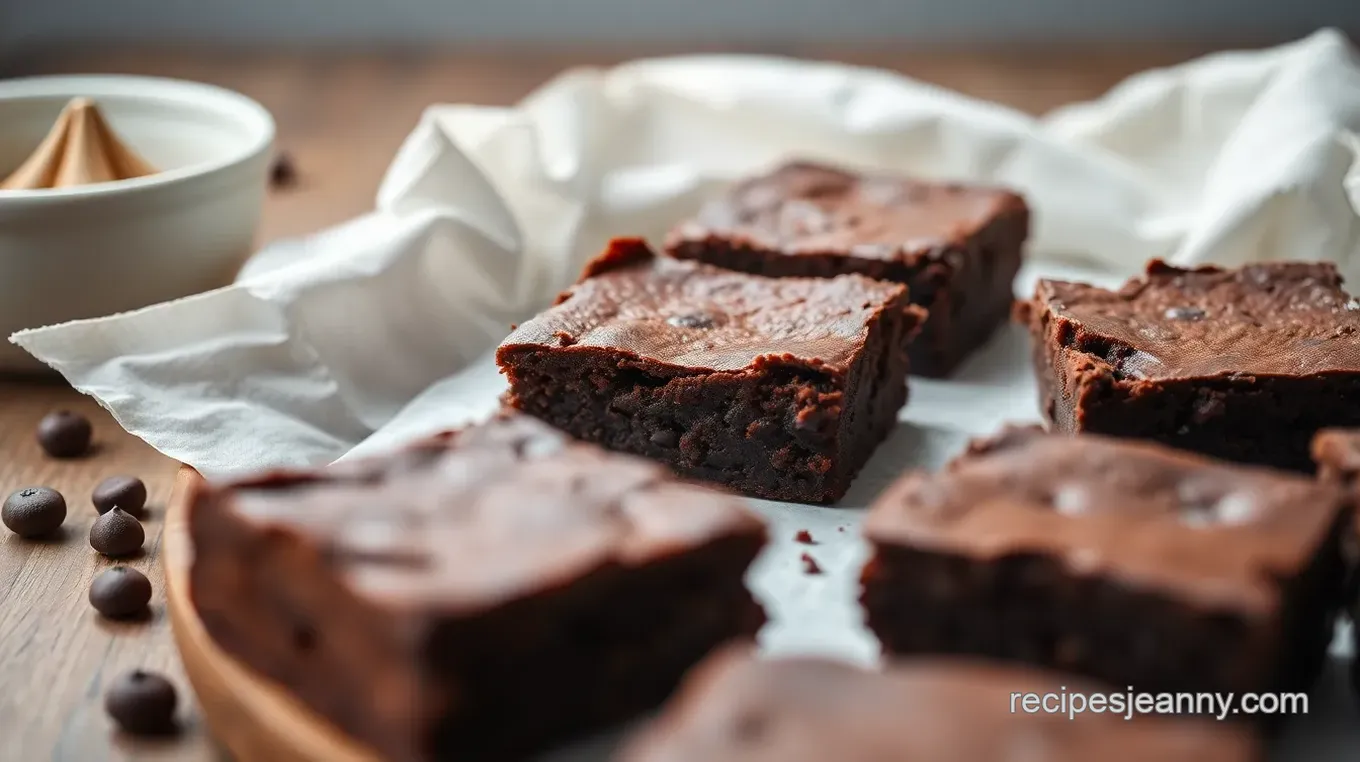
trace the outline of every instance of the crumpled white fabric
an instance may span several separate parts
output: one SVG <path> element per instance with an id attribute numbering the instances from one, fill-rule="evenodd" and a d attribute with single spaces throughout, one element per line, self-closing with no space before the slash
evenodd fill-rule
<path id="1" fill-rule="evenodd" d="M 125 314 L 20 332 L 11 339 L 100 401 L 130 433 L 212 477 L 267 466 L 325 462 L 346 454 L 424 392 L 424 400 L 373 441 L 393 444 L 398 435 L 460 421 L 494 405 L 495 379 L 483 358 L 514 322 L 539 310 L 612 235 L 657 236 L 730 181 L 796 156 L 859 167 L 1014 186 L 1025 193 L 1036 213 L 1031 255 L 1036 264 L 1078 261 L 1112 279 L 1132 273 L 1154 256 L 1185 264 L 1278 259 L 1332 259 L 1360 283 L 1360 66 L 1341 33 L 1325 31 L 1274 50 L 1219 55 L 1133 77 L 1099 100 L 1068 107 L 1041 119 L 882 71 L 771 58 L 697 57 L 640 61 L 611 70 L 568 71 L 514 108 L 432 106 L 394 159 L 370 214 L 303 240 L 280 243 L 258 254 L 229 288 Z"/>

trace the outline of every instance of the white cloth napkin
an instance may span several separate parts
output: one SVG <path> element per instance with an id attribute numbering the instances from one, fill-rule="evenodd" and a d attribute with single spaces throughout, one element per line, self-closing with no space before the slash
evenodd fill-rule
<path id="1" fill-rule="evenodd" d="M 514 108 L 432 106 L 396 157 L 370 214 L 312 237 L 273 246 L 253 258 L 232 287 L 126 314 L 21 332 L 11 339 L 100 401 L 128 431 L 212 477 L 267 466 L 320 463 L 341 457 L 386 425 L 364 450 L 473 417 L 493 405 L 498 382 L 484 355 L 507 333 L 509 324 L 541 309 L 611 235 L 658 236 L 726 183 L 794 156 L 924 176 L 1005 184 L 1023 190 L 1036 212 L 1032 256 L 1038 264 L 1076 260 L 1116 278 L 1135 272 L 1152 256 L 1188 263 L 1284 259 L 1333 259 L 1360 283 L 1360 68 L 1343 35 L 1325 30 L 1296 43 L 1263 52 L 1229 53 L 1135 76 L 1098 101 L 1071 106 L 1041 119 L 882 71 L 771 58 L 701 57 L 641 61 L 607 71 L 566 72 Z"/>

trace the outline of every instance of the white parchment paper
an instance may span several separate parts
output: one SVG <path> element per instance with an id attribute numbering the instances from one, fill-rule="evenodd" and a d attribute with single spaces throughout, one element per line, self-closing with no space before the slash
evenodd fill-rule
<path id="1" fill-rule="evenodd" d="M 129 432 L 213 478 L 270 466 L 315 464 L 387 450 L 414 437 L 475 419 L 492 409 L 503 384 L 487 356 L 511 324 L 542 309 L 612 235 L 640 235 L 655 239 L 727 183 L 791 158 L 817 159 L 855 167 L 1013 186 L 1027 195 L 1036 216 L 1029 261 L 1016 288 L 1023 295 L 1039 275 L 1064 275 L 1114 284 L 1155 256 L 1183 264 L 1307 258 L 1336 261 L 1353 282 L 1360 279 L 1360 66 L 1343 35 L 1327 31 L 1269 51 L 1224 54 L 1133 77 L 1100 99 L 1037 118 L 882 71 L 771 58 L 705 57 L 641 61 L 614 69 L 569 71 L 514 107 L 432 106 L 394 159 L 372 213 L 306 239 L 284 242 L 257 254 L 231 287 L 140 311 L 21 332 L 11 339 L 100 401 Z M 772 522 L 776 542 L 752 570 L 751 585 L 774 615 L 762 642 L 771 653 L 829 653 L 864 662 L 874 655 L 854 602 L 855 574 L 865 552 L 856 532 L 862 506 L 906 467 L 938 467 L 972 435 L 990 433 L 1005 421 L 1037 419 L 1024 336 L 1006 329 L 947 382 L 915 379 L 903 422 L 837 509 L 752 501 Z M 1349 760 L 1360 756 L 1360 729 L 1339 671 L 1325 680 L 1309 717 L 1296 724 L 1278 754 L 1290 762 Z M 801 554 L 813 556 L 823 574 L 805 575 Z M 791 538 L 805 528 L 818 544 L 802 546 Z"/>

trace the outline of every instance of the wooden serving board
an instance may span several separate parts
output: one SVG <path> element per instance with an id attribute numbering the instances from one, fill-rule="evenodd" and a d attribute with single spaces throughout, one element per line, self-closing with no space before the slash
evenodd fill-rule
<path id="1" fill-rule="evenodd" d="M 173 495 L 165 520 L 163 547 L 167 601 L 174 637 L 188 678 L 199 699 L 206 722 L 216 739 L 240 762 L 378 762 L 379 755 L 345 735 L 297 701 L 282 688 L 224 653 L 210 637 L 191 602 L 189 591 L 189 568 L 194 553 L 188 530 L 186 496 L 203 478 L 190 467 L 182 467 L 178 474 Z"/>

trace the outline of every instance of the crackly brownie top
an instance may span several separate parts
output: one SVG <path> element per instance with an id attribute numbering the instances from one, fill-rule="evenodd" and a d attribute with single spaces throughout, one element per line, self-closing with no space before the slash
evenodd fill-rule
<path id="1" fill-rule="evenodd" d="M 1115 577 L 1138 587 L 1176 590 L 1211 607 L 1227 606 L 1240 610 L 1271 611 L 1277 603 L 1277 578 L 1298 573 L 1321 547 L 1346 503 L 1340 489 L 1302 477 L 1269 470 L 1230 465 L 1156 445 L 1093 435 L 1069 436 L 1046 433 L 1037 428 L 1008 428 L 994 438 L 979 440 L 937 474 L 915 472 L 904 477 L 875 502 L 866 521 L 865 534 L 877 543 L 922 546 L 988 560 L 1019 554 L 1038 554 L 1061 559 L 1074 574 Z"/>
<path id="2" fill-rule="evenodd" d="M 965 241 L 996 218 L 1009 213 L 1026 213 L 1025 203 L 1018 195 L 1002 189 L 947 183 L 928 182 L 886 175 L 860 175 L 827 166 L 801 162 L 784 165 L 771 173 L 739 183 L 728 194 L 705 205 L 694 219 L 675 229 L 669 243 L 718 237 L 737 243 L 790 254 L 844 254 L 862 258 L 889 259 L 906 258 Z"/>
<path id="3" fill-rule="evenodd" d="M 487 423 L 418 445 L 391 456 L 307 473 L 275 474 L 230 486 L 208 488 L 196 502 L 196 510 L 228 510 L 253 530 L 312 549 L 355 591 L 381 597 L 391 605 L 450 611 L 476 610 L 562 585 L 607 563 L 639 566 L 721 537 L 762 534 L 764 525 L 737 498 L 708 488 L 679 482 L 658 464 L 581 444 L 530 418 L 503 414 Z"/>
<path id="4" fill-rule="evenodd" d="M 698 263 L 658 257 L 640 240 L 619 239 L 589 265 L 581 281 L 561 296 L 557 304 L 519 327 L 502 343 L 502 351 L 525 346 L 555 347 L 573 351 L 606 349 L 672 366 L 682 371 L 743 370 L 775 359 L 846 370 L 863 351 L 870 325 L 889 310 L 905 313 L 915 322 L 924 313 L 909 304 L 904 286 L 844 274 L 833 278 L 769 278 L 730 271 Z"/>
<path id="5" fill-rule="evenodd" d="M 1142 718 L 1130 723 L 1116 713 L 1087 714 L 1070 721 L 1065 714 L 1027 713 L 1013 694 L 1102 691 L 1079 680 L 1018 667 L 945 660 L 899 663 L 877 673 L 827 659 L 801 658 L 761 661 L 740 647 L 729 647 L 709 659 L 692 674 L 661 718 L 625 747 L 621 762 L 1036 762 L 1082 761 L 1255 762 L 1258 748 L 1245 729 L 1219 724 L 1163 718 Z"/>
<path id="6" fill-rule="evenodd" d="M 1065 324 L 1059 334 L 1066 347 L 1097 356 L 1131 379 L 1162 379 L 1210 377 L 1238 374 L 1297 375 L 1332 372 L 1360 372 L 1360 306 L 1341 287 L 1342 280 L 1333 265 L 1324 263 L 1264 263 L 1230 270 L 1213 267 L 1182 269 L 1154 260 L 1143 277 L 1132 279 L 1117 291 L 1061 281 L 1040 281 L 1034 301 Z"/>

